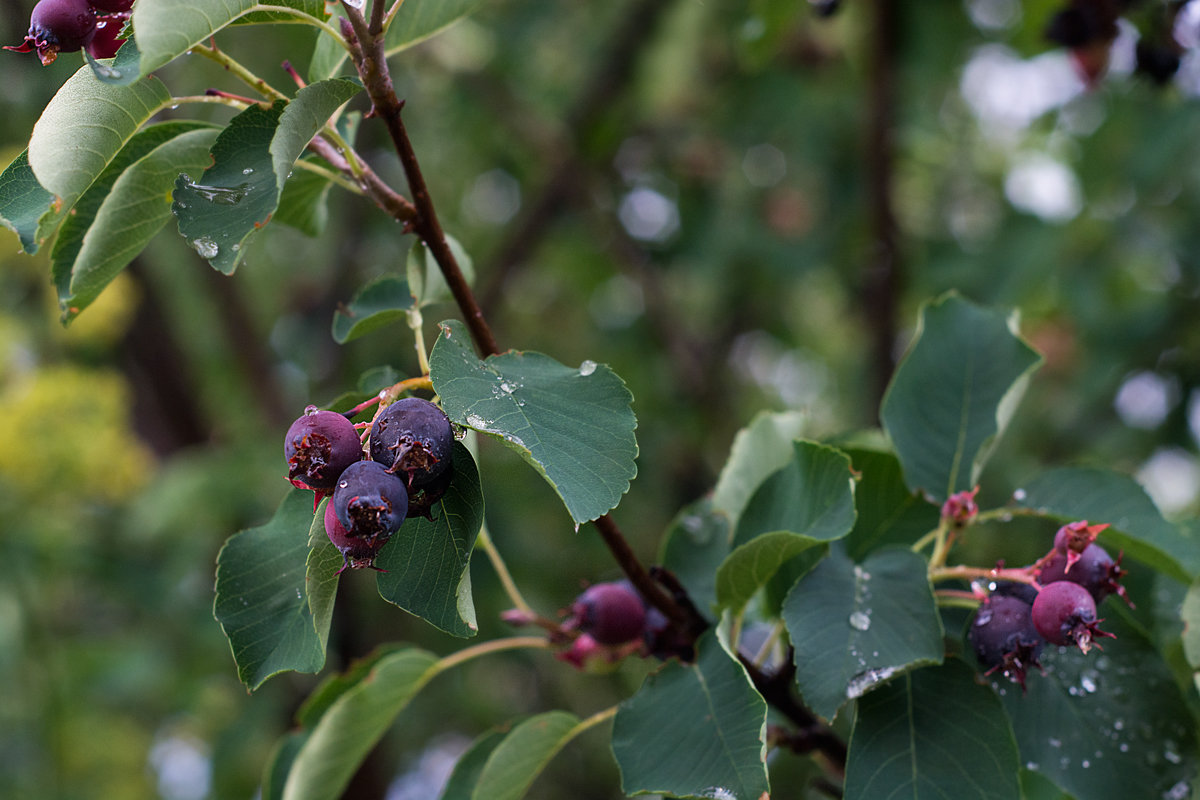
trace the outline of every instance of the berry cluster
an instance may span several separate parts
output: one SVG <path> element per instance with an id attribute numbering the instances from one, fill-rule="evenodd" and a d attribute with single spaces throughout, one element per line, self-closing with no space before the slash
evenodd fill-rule
<path id="1" fill-rule="evenodd" d="M 124 40 L 118 37 L 135 0 L 39 0 L 32 10 L 29 30 L 24 40 L 19 46 L 7 46 L 3 49 L 19 52 L 36 51 L 42 64 L 48 65 L 54 62 L 59 52 L 76 52 L 86 47 L 92 58 L 109 58 L 115 55 Z"/>
<path id="2" fill-rule="evenodd" d="M 1058 530 L 1051 552 L 1026 569 L 1034 583 L 998 582 L 978 609 L 968 633 L 968 640 L 988 674 L 998 671 L 1024 687 L 1029 666 L 1041 667 L 1038 659 L 1045 643 L 1078 647 L 1085 653 L 1096 644 L 1095 639 L 1114 635 L 1098 629 L 1097 606 L 1110 594 L 1117 594 L 1129 602 L 1126 589 L 1118 583 L 1125 571 L 1094 540 L 1108 525 L 1089 525 L 1086 520 L 1067 524 Z"/>
<path id="3" fill-rule="evenodd" d="M 338 574 L 348 568 L 375 568 L 373 563 L 380 550 L 409 516 L 431 517 L 432 505 L 443 496 L 452 479 L 451 451 L 455 432 L 447 416 L 432 402 L 409 396 L 384 407 L 369 426 L 369 459 L 364 459 L 364 446 L 354 422 L 346 415 L 310 406 L 287 430 L 284 447 L 289 479 L 297 488 L 315 490 L 317 503 L 323 496 L 332 495 L 323 518 L 327 535 L 343 556 L 344 563 Z"/>

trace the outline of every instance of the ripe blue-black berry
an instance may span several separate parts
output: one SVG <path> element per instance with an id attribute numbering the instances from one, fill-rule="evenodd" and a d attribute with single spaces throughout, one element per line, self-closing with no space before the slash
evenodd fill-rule
<path id="1" fill-rule="evenodd" d="M 1095 638 L 1113 635 L 1098 629 L 1095 600 L 1085 588 L 1070 581 L 1060 581 L 1043 586 L 1033 604 L 1031 614 L 1034 625 L 1040 635 L 1054 645 L 1076 645 L 1085 653 L 1092 647 Z"/>
<path id="2" fill-rule="evenodd" d="M 1017 597 L 994 592 L 978 609 L 968 632 L 968 640 L 980 663 L 990 673 L 998 670 L 1024 688 L 1028 667 L 1039 666 L 1038 658 L 1045 643 L 1032 622 L 1031 605 Z"/>
<path id="3" fill-rule="evenodd" d="M 303 415 L 292 423 L 285 437 L 285 455 L 289 468 L 289 480 L 300 489 L 331 490 L 344 470 L 362 458 L 361 442 L 353 424 L 343 415 L 309 406 Z"/>
<path id="4" fill-rule="evenodd" d="M 337 481 L 331 500 L 337 519 L 345 528 L 347 536 L 362 541 L 365 547 L 377 552 L 391 535 L 400 528 L 406 517 L 408 505 L 408 494 L 403 482 L 381 465 L 371 461 L 359 461 L 346 468 Z"/>
<path id="5" fill-rule="evenodd" d="M 641 597 L 627 582 L 611 582 L 592 585 L 575 600 L 571 607 L 571 619 L 566 623 L 589 635 L 601 644 L 613 646 L 633 641 L 642 637 L 646 614 L 645 607 Z"/>
<path id="6" fill-rule="evenodd" d="M 3 48 L 19 52 L 36 51 L 43 65 L 50 65 L 56 58 L 58 53 L 78 51 L 91 41 L 95 33 L 97 22 L 95 12 L 86 0 L 40 0 L 32 10 L 28 34 L 20 46 L 7 46 Z"/>
<path id="7" fill-rule="evenodd" d="M 454 439 L 453 428 L 447 416 L 438 406 L 421 398 L 407 397 L 396 401 L 382 411 L 372 425 L 370 437 L 370 453 L 372 459 L 404 478 L 407 488 L 412 489 L 431 485 L 451 467 L 451 452 Z"/>

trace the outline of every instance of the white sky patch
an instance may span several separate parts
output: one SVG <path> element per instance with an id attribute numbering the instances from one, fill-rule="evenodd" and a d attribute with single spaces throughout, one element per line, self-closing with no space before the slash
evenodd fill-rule
<path id="1" fill-rule="evenodd" d="M 1200 491 L 1200 467 L 1193 456 L 1184 449 L 1174 448 L 1160 448 L 1138 469 L 1137 478 L 1162 512 L 1168 515 L 1184 511 L 1195 502 Z"/>
<path id="2" fill-rule="evenodd" d="M 1152 429 L 1161 425 L 1170 411 L 1178 401 L 1178 389 L 1176 383 L 1170 379 L 1151 371 L 1141 371 L 1128 376 L 1121 384 L 1114 399 L 1114 407 L 1124 423 L 1131 427 L 1143 429 Z"/>
<path id="3" fill-rule="evenodd" d="M 999 136 L 1023 129 L 1042 115 L 1065 104 L 1082 93 L 1085 87 L 1073 68 L 1065 51 L 1054 50 L 1027 60 L 1021 58 L 1004 46 L 989 44 L 977 49 L 966 64 L 960 84 L 960 92 L 979 121 L 982 130 Z"/>

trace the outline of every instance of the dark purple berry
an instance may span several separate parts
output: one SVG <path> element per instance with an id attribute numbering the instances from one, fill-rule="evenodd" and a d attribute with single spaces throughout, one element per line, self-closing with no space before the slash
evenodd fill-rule
<path id="1" fill-rule="evenodd" d="M 290 425 L 285 438 L 285 455 L 289 468 L 288 478 L 296 487 L 319 490 L 330 490 L 345 469 L 362 458 L 361 442 L 353 424 L 343 415 L 309 406 L 303 415 Z"/>
<path id="2" fill-rule="evenodd" d="M 991 595 L 1016 598 L 1031 606 L 1038 593 L 1038 588 L 1028 583 L 1004 580 L 997 581 L 991 591 Z"/>
<path id="3" fill-rule="evenodd" d="M 1159 86 L 1163 86 L 1170 82 L 1178 71 L 1181 64 L 1181 57 L 1176 47 L 1143 39 L 1139 39 L 1136 46 L 1136 72 L 1146 76 Z"/>
<path id="4" fill-rule="evenodd" d="M 405 479 L 406 485 L 411 489 L 431 485 L 450 468 L 454 432 L 449 419 L 438 406 L 421 398 L 407 397 L 394 402 L 382 411 L 371 426 L 370 449 L 371 458 Z"/>
<path id="5" fill-rule="evenodd" d="M 338 519 L 332 502 L 326 504 L 324 515 L 324 526 L 330 540 L 343 556 L 345 564 L 337 571 L 337 575 L 349 568 L 356 569 L 369 567 L 378 570 L 373 564 L 374 559 L 387 539 L 373 543 L 360 537 L 352 537 Z"/>
<path id="6" fill-rule="evenodd" d="M 626 582 L 595 583 L 576 599 L 571 607 L 571 618 L 564 627 L 574 627 L 605 645 L 618 645 L 633 641 L 642 637 L 646 614 L 641 596 Z"/>
<path id="7" fill-rule="evenodd" d="M 967 637 L 980 663 L 989 672 L 999 671 L 1025 688 L 1025 679 L 1029 666 L 1041 667 L 1038 658 L 1045 643 L 1032 622 L 1031 606 L 1018 597 L 995 593 L 977 610 Z"/>
<path id="8" fill-rule="evenodd" d="M 1080 585 L 1089 592 L 1098 606 L 1108 595 L 1116 593 L 1132 605 L 1125 587 L 1119 583 L 1126 570 L 1119 566 L 1119 559 L 1115 562 L 1105 549 L 1096 544 L 1089 544 L 1071 564 L 1067 554 L 1056 551 L 1041 567 L 1038 574 L 1038 581 L 1044 585 L 1066 580 Z"/>
<path id="9" fill-rule="evenodd" d="M 454 472 L 452 466 L 426 486 L 416 487 L 409 489 L 409 504 L 407 516 L 412 517 L 420 516 L 433 520 L 432 509 L 434 504 L 443 497 L 453 480 Z"/>
<path id="10" fill-rule="evenodd" d="M 1032 619 L 1037 632 L 1050 643 L 1058 645 L 1076 645 L 1085 653 L 1092 647 L 1095 638 L 1113 635 L 1098 629 L 1095 601 L 1087 590 L 1078 584 L 1068 581 L 1060 581 L 1042 586 L 1032 607 Z"/>
<path id="11" fill-rule="evenodd" d="M 127 12 L 132 8 L 133 0 L 87 0 L 92 8 L 101 13 L 107 13 L 114 14 Z"/>
<path id="12" fill-rule="evenodd" d="M 40 0 L 35 6 L 31 14 L 30 27 L 23 43 L 15 47 L 8 46 L 4 48 L 18 52 L 36 51 L 43 65 L 50 65 L 56 58 L 58 53 L 78 51 L 91 41 L 96 31 L 97 19 L 94 11 L 86 0 Z"/>
<path id="13" fill-rule="evenodd" d="M 408 494 L 402 481 L 379 464 L 371 461 L 359 461 L 346 468 L 337 481 L 331 500 L 337 518 L 351 538 L 363 541 L 365 547 L 377 552 L 391 535 L 399 529 L 406 517 L 408 505 Z"/>

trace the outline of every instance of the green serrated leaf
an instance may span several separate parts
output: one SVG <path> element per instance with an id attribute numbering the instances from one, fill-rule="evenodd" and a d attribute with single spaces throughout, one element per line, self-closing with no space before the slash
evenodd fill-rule
<path id="1" fill-rule="evenodd" d="M 410 249 L 406 264 L 406 273 L 409 287 L 418 307 L 422 308 L 437 303 L 452 300 L 452 294 L 435 259 L 423 242 L 417 240 Z M 469 255 L 457 240 L 447 235 L 445 239 L 468 284 L 473 283 L 474 276 L 473 262 Z"/>
<path id="2" fill-rule="evenodd" d="M 101 292 L 144 248 L 171 217 L 170 192 L 180 171 L 200 171 L 209 161 L 209 150 L 218 134 L 218 129 L 197 123 L 173 122 L 149 127 L 133 137 L 77 203 L 73 214 L 63 223 L 53 249 L 51 271 L 64 321 L 70 321 L 95 300 Z"/>
<path id="3" fill-rule="evenodd" d="M 1047 674 L 1030 674 L 1025 694 L 1006 681 L 993 683 L 1010 717 L 1023 764 L 1079 799 L 1160 800 L 1165 797 L 1186 797 L 1188 782 L 1195 775 L 1197 763 L 1196 724 L 1168 666 L 1149 640 L 1128 621 L 1116 598 L 1110 598 L 1101 609 L 1102 628 L 1117 635 L 1103 640 L 1104 651 L 1083 654 L 1076 648 L 1045 648 L 1040 658 Z"/>
<path id="4" fill-rule="evenodd" d="M 562 711 L 551 711 L 530 718 L 520 723 L 500 742 L 486 759 L 470 797 L 474 800 L 520 800 L 547 763 L 580 731 L 581 723 L 575 715 Z"/>
<path id="5" fill-rule="evenodd" d="M 126 86 L 104 83 L 95 78 L 90 68 L 85 65 L 63 84 L 47 106 L 33 129 L 28 151 L 29 164 L 40 185 L 56 197 L 53 207 L 41 216 L 35 238 L 40 242 L 55 230 L 75 203 L 140 127 L 171 101 L 170 93 L 158 78 L 148 77 Z"/>
<path id="6" fill-rule="evenodd" d="M 458 759 L 438 800 L 471 800 L 472 794 L 479 781 L 479 777 L 489 757 L 505 738 L 508 733 L 508 729 L 492 729 L 477 738 L 466 751 Z"/>
<path id="7" fill-rule="evenodd" d="M 350 302 L 335 311 L 332 326 L 332 337 L 341 345 L 393 323 L 406 319 L 407 313 L 415 304 L 407 282 L 403 279 L 392 275 L 385 275 L 362 287 Z"/>
<path id="8" fill-rule="evenodd" d="M 614 721 L 611 746 L 621 771 L 624 794 L 660 793 L 679 798 L 710 798 L 717 797 L 758 798 L 769 790 L 766 766 L 766 704 L 751 683 L 743 667 L 712 631 L 697 642 L 697 661 L 691 665 L 672 660 L 647 678 L 636 694 L 621 704 Z"/>
<path id="9" fill-rule="evenodd" d="M 416 648 L 402 650 L 382 658 L 353 686 L 340 695 L 322 715 L 296 756 L 283 792 L 283 800 L 334 800 L 339 797 L 359 766 L 410 700 L 438 671 L 436 656 Z"/>
<path id="10" fill-rule="evenodd" d="M 229 640 L 240 679 L 252 691 L 273 675 L 286 670 L 315 673 L 324 666 L 325 652 L 306 598 L 306 566 L 309 549 L 307 536 L 312 520 L 312 494 L 294 488 L 282 501 L 271 521 L 263 526 L 243 531 L 231 537 L 218 554 L 214 614 Z"/>
<path id="11" fill-rule="evenodd" d="M 199 44 L 206 42 L 213 34 L 256 6 L 255 0 L 139 0 L 133 9 L 132 16 L 136 43 L 141 55 L 139 68 L 143 75 L 153 72 Z"/>
<path id="12" fill-rule="evenodd" d="M 782 614 L 794 647 L 796 682 L 808 706 L 825 720 L 831 720 L 847 700 L 860 697 L 914 667 L 942 662 L 943 655 L 942 626 L 927 575 L 925 558 L 906 549 L 889 548 L 877 551 L 858 566 L 840 554 L 829 555 L 794 586 L 785 599 Z"/>
<path id="13" fill-rule="evenodd" d="M 942 665 L 910 672 L 860 701 L 848 752 L 844 798 L 848 800 L 924 800 L 928 798 L 970 798 L 974 800 L 1020 800 L 1018 756 L 1011 729 L 995 696 L 976 682 L 973 670 L 954 658 Z"/>
<path id="14" fill-rule="evenodd" d="M 430 358 L 431 379 L 450 420 L 501 440 L 534 467 L 553 486 L 577 524 L 595 519 L 617 505 L 636 473 L 637 444 L 634 434 L 636 419 L 630 407 L 632 396 L 621 379 L 606 366 L 587 361 L 578 368 L 569 368 L 538 352 L 510 352 L 480 360 L 473 353 L 465 326 L 459 321 L 443 322 Z"/>
<path id="15" fill-rule="evenodd" d="M 860 475 L 855 488 L 855 504 L 857 515 L 854 527 L 845 540 L 848 555 L 853 559 L 860 560 L 877 548 L 890 544 L 911 544 L 938 525 L 941 510 L 907 488 L 899 461 L 893 454 L 871 450 L 842 448 L 851 459 L 853 469 Z"/>
<path id="16" fill-rule="evenodd" d="M 713 508 L 726 514 L 734 526 L 751 496 L 768 476 L 782 468 L 794 457 L 793 440 L 799 438 L 806 424 L 807 416 L 803 412 L 789 411 L 785 412 L 761 412 L 735 436 L 728 459 L 722 469 L 713 493 Z"/>
<path id="17" fill-rule="evenodd" d="M 236 115 L 218 137 L 211 150 L 213 165 L 205 170 L 198 183 L 181 174 L 176 180 L 171 211 L 178 219 L 179 232 L 200 255 L 222 273 L 231 274 L 240 262 L 251 238 L 268 222 L 277 205 L 278 187 L 269 150 L 285 104 L 280 101 L 270 108 L 253 105 Z"/>
<path id="18" fill-rule="evenodd" d="M 742 545 L 767 532 L 787 531 L 825 542 L 841 538 L 851 529 L 855 521 L 854 486 L 848 456 L 835 448 L 808 441 L 799 440 L 791 443 L 791 455 L 788 461 L 761 483 L 738 521 L 733 541 L 734 546 Z"/>
<path id="19" fill-rule="evenodd" d="M 408 519 L 384 547 L 375 561 L 376 566 L 387 571 L 377 574 L 377 584 L 380 595 L 386 600 L 424 619 L 441 630 L 459 637 L 474 636 L 478 631 L 472 598 L 469 565 L 475 539 L 483 523 L 484 506 L 478 471 L 470 452 L 460 442 L 455 442 L 452 455 L 454 476 L 444 496 L 432 507 L 433 521 L 420 517 Z"/>
<path id="20" fill-rule="evenodd" d="M 1094 524 L 1107 523 L 1112 526 L 1100 535 L 1101 542 L 1122 549 L 1126 554 L 1188 584 L 1200 571 L 1200 541 L 1177 526 L 1166 521 L 1143 488 L 1130 476 L 1112 471 L 1092 468 L 1062 468 L 1045 472 L 1026 484 L 1019 494 L 1019 503 L 1063 522 L 1085 519 Z"/>
<path id="21" fill-rule="evenodd" d="M 16 157 L 0 175 L 0 223 L 18 235 L 24 252 L 31 254 L 36 253 L 41 243 L 37 236 L 38 222 L 50 207 L 55 196 L 43 188 L 34 175 L 28 161 L 28 150 Z"/>
<path id="22" fill-rule="evenodd" d="M 975 306 L 952 292 L 923 307 L 917 337 L 895 372 L 884 398 L 881 416 L 903 468 L 907 485 L 913 492 L 923 492 L 939 504 L 954 492 L 973 489 L 990 452 L 1007 425 L 1033 370 L 1042 360 L 1016 333 L 1016 315 Z"/>
<path id="23" fill-rule="evenodd" d="M 673 573 L 687 591 L 690 598 L 700 611 L 708 611 L 714 608 L 717 599 L 716 584 L 716 570 L 730 552 L 731 526 L 725 513 L 713 510 L 711 499 L 705 498 L 682 509 L 669 526 L 663 541 L 659 562 Z"/>

